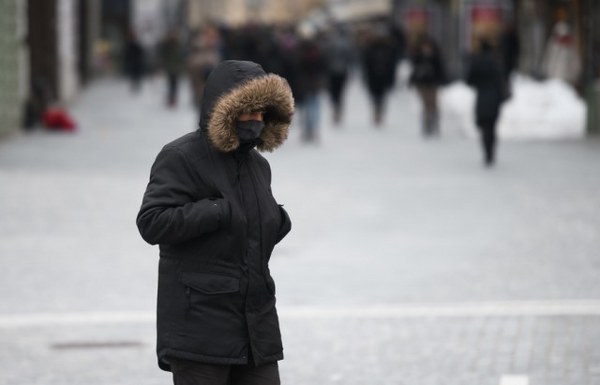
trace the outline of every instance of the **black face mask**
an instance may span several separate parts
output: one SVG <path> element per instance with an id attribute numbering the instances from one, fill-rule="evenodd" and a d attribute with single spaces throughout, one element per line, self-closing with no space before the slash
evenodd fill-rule
<path id="1" fill-rule="evenodd" d="M 241 121 L 237 122 L 236 128 L 240 143 L 244 144 L 256 142 L 260 135 L 264 127 L 264 121 L 248 120 L 250 121 Z"/>

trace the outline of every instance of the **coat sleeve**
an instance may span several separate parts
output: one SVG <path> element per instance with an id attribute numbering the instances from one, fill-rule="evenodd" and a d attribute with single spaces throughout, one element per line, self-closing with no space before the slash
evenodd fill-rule
<path id="1" fill-rule="evenodd" d="M 211 232 L 228 225 L 230 221 L 230 207 L 228 202 L 220 197 L 196 200 L 198 187 L 192 177 L 192 170 L 183 154 L 175 148 L 165 148 L 158 155 L 151 171 L 150 178 L 137 219 L 137 225 L 142 238 L 150 244 L 177 244 Z"/>
<path id="2" fill-rule="evenodd" d="M 276 244 L 280 242 L 291 230 L 291 220 L 287 212 L 282 206 L 284 205 L 278 204 L 280 215 L 280 224 L 279 229 L 277 233 L 276 240 Z M 266 172 L 268 187 L 269 194 L 273 197 L 271 186 L 271 177 L 272 175 L 270 166 L 268 162 L 263 158 L 261 158 L 263 163 L 264 168 Z"/>
<path id="3" fill-rule="evenodd" d="M 281 216 L 281 225 L 280 225 L 276 240 L 276 243 L 279 243 L 291 230 L 291 221 L 289 216 L 285 209 L 284 210 L 283 205 L 279 205 L 279 208 Z"/>

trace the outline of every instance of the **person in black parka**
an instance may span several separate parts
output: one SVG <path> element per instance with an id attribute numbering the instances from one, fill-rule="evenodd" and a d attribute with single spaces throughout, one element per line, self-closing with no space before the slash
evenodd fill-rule
<path id="1" fill-rule="evenodd" d="M 484 165 L 489 166 L 494 165 L 496 152 L 496 125 L 500 112 L 501 105 L 505 101 L 507 89 L 503 68 L 500 60 L 494 49 L 493 45 L 488 40 L 483 40 L 480 44 L 480 51 L 471 57 L 469 68 L 466 79 L 467 83 L 476 89 L 476 99 L 475 112 L 476 124 L 480 132 L 482 145 L 484 156 Z"/>
<path id="2" fill-rule="evenodd" d="M 207 79 L 203 99 L 200 128 L 164 146 L 152 166 L 150 178 L 137 219 L 137 226 L 144 240 L 151 244 L 158 244 L 160 249 L 157 313 L 157 351 L 159 368 L 173 372 L 174 384 L 279 384 L 277 361 L 283 358 L 281 337 L 275 303 L 275 285 L 270 273 L 268 263 L 275 245 L 291 230 L 289 215 L 275 200 L 271 191 L 271 171 L 267 161 L 257 150 L 272 151 L 286 141 L 295 103 L 287 82 L 278 75 L 268 74 L 256 63 L 243 61 L 223 61 L 213 70 Z"/>
<path id="3" fill-rule="evenodd" d="M 324 52 L 325 56 L 327 77 L 327 88 L 332 103 L 333 111 L 333 120 L 336 125 L 340 123 L 343 110 L 343 100 L 347 82 L 354 58 L 354 49 L 350 40 L 345 31 L 339 27 L 329 32 L 326 41 Z"/>
<path id="4" fill-rule="evenodd" d="M 396 48 L 393 39 L 383 27 L 379 26 L 373 30 L 368 38 L 362 54 L 364 76 L 366 83 L 372 102 L 374 123 L 378 126 L 382 123 L 385 101 L 388 93 L 394 87 L 397 58 Z"/>
<path id="5" fill-rule="evenodd" d="M 126 42 L 124 56 L 124 66 L 125 72 L 131 83 L 132 90 L 135 94 L 139 91 L 144 73 L 144 49 L 139 40 L 135 32 L 136 31 L 130 31 Z"/>
<path id="6" fill-rule="evenodd" d="M 443 63 L 440 50 L 434 39 L 428 36 L 423 36 L 417 44 L 415 52 L 412 58 L 412 72 L 410 76 L 409 83 L 417 88 L 423 107 L 422 132 L 424 136 L 430 136 L 439 134 L 438 88 L 446 83 L 446 72 Z"/>

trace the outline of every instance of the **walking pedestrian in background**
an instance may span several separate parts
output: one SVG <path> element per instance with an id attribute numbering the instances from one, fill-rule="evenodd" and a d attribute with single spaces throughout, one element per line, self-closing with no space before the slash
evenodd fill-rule
<path id="1" fill-rule="evenodd" d="M 424 36 L 418 42 L 414 53 L 412 57 L 412 72 L 409 79 L 409 84 L 417 88 L 422 104 L 422 131 L 424 136 L 439 135 L 438 88 L 446 82 L 446 75 L 440 51 L 437 45 L 430 36 Z"/>
<path id="2" fill-rule="evenodd" d="M 132 92 L 137 93 L 141 86 L 142 78 L 144 74 L 145 60 L 144 48 L 139 41 L 135 32 L 133 30 L 129 32 L 125 46 L 124 59 L 124 70 L 131 83 Z"/>
<path id="3" fill-rule="evenodd" d="M 300 92 L 300 77 L 299 45 L 299 40 L 295 28 L 290 27 L 280 29 L 278 40 L 279 42 L 279 48 L 282 59 L 282 66 L 280 75 L 286 79 L 291 89 L 298 106 L 301 97 Z"/>
<path id="4" fill-rule="evenodd" d="M 165 73 L 167 81 L 167 106 L 172 107 L 177 106 L 179 77 L 183 69 L 183 48 L 180 40 L 178 31 L 174 29 L 167 34 L 164 40 L 160 43 L 159 50 L 159 55 L 162 68 Z"/>
<path id="5" fill-rule="evenodd" d="M 354 51 L 350 40 L 341 28 L 335 28 L 328 34 L 324 51 L 326 56 L 327 72 L 327 86 L 329 94 L 333 107 L 333 120 L 335 124 L 339 124 L 343 110 L 343 98 L 350 70 L 354 57 Z"/>
<path id="6" fill-rule="evenodd" d="M 546 46 L 542 63 L 544 75 L 550 78 L 561 79 L 573 86 L 577 86 L 580 78 L 582 66 L 575 39 L 570 26 L 564 21 L 559 21 L 554 27 Z"/>
<path id="7" fill-rule="evenodd" d="M 505 80 L 507 87 L 508 97 L 512 96 L 512 75 L 518 67 L 520 58 L 520 40 L 513 21 L 505 24 L 503 32 L 500 38 L 500 47 L 503 59 L 503 61 Z"/>
<path id="8" fill-rule="evenodd" d="M 218 30 L 209 25 L 198 32 L 192 39 L 189 50 L 188 69 L 190 82 L 192 90 L 193 103 L 200 115 L 205 83 L 210 73 L 221 60 L 220 41 Z"/>
<path id="9" fill-rule="evenodd" d="M 313 142 L 318 141 L 318 133 L 321 107 L 319 98 L 321 90 L 324 84 L 326 73 L 326 63 L 322 48 L 316 41 L 316 31 L 309 27 L 300 31 L 300 41 L 298 47 L 298 60 L 297 91 L 299 98 L 298 103 L 302 114 L 301 119 L 303 129 L 302 138 L 303 142 Z"/>
<path id="10" fill-rule="evenodd" d="M 381 26 L 376 26 L 369 34 L 365 42 L 365 46 L 363 50 L 363 64 L 364 78 L 371 98 L 373 109 L 373 118 L 376 126 L 381 124 L 387 95 L 394 85 L 397 59 L 397 55 L 395 43 L 393 39 L 385 28 Z"/>
<path id="11" fill-rule="evenodd" d="M 484 158 L 484 164 L 487 166 L 493 166 L 496 158 L 496 144 L 497 140 L 496 129 L 496 124 L 499 117 L 501 105 L 506 98 L 507 91 L 507 87 L 503 70 L 501 63 L 501 59 L 495 50 L 492 44 L 487 40 L 481 40 L 479 47 L 479 52 L 473 55 L 470 59 L 469 68 L 466 80 L 468 84 L 475 88 L 476 92 L 475 119 L 480 135 Z"/>
<path id="12" fill-rule="evenodd" d="M 160 252 L 157 313 L 157 350 L 159 367 L 173 373 L 174 385 L 279 385 L 278 361 L 283 358 L 281 337 L 275 303 L 275 286 L 268 265 L 274 246 L 292 229 L 288 213 L 275 200 L 271 192 L 271 170 L 268 162 L 257 150 L 272 151 L 281 145 L 287 137 L 294 106 L 292 94 L 285 79 L 273 74 L 267 75 L 258 64 L 244 61 L 226 61 L 219 64 L 208 77 L 203 100 L 200 128 L 164 146 L 151 169 L 150 178 L 137 219 L 137 225 L 142 236 L 149 244 L 158 244 Z"/>

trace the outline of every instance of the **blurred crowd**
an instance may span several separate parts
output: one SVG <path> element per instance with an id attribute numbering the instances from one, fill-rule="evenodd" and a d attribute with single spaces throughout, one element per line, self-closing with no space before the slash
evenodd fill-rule
<path id="1" fill-rule="evenodd" d="M 222 60 L 250 60 L 258 63 L 268 72 L 280 75 L 287 79 L 293 92 L 304 129 L 303 139 L 307 141 L 317 140 L 320 115 L 319 95 L 321 91 L 326 91 L 330 97 L 334 112 L 334 123 L 340 123 L 344 106 L 344 93 L 349 76 L 354 71 L 360 71 L 373 103 L 373 119 L 376 124 L 381 124 L 386 93 L 396 84 L 396 71 L 398 64 L 408 54 L 403 31 L 384 23 L 356 27 L 335 26 L 325 29 L 318 29 L 309 25 L 293 26 L 277 26 L 250 24 L 237 28 L 209 25 L 194 31 L 185 39 L 175 30 L 171 30 L 159 44 L 156 49 L 157 64 L 166 76 L 168 84 L 167 104 L 173 108 L 177 103 L 179 77 L 187 76 L 192 89 L 193 99 L 199 113 L 202 100 L 204 82 L 214 66 Z M 142 46 L 131 33 L 124 57 L 126 72 L 131 80 L 133 89 L 137 90 L 144 73 L 144 54 Z"/>
<path id="2" fill-rule="evenodd" d="M 474 118 L 481 133 L 485 164 L 493 165 L 496 142 L 495 127 L 502 103 L 511 97 L 511 75 L 517 66 L 520 52 L 519 40 L 513 24 L 508 23 L 501 34 L 493 39 L 481 37 L 467 59 L 466 73 L 449 76 L 439 43 L 429 34 L 408 37 L 402 29 L 395 24 L 383 21 L 352 25 L 331 25 L 326 28 L 316 28 L 310 24 L 282 26 L 250 24 L 235 28 L 221 25 L 206 25 L 185 35 L 176 29 L 171 29 L 157 45 L 153 52 L 146 52 L 134 33 L 130 33 L 124 52 L 124 68 L 134 91 L 138 90 L 145 74 L 150 72 L 148 57 L 154 57 L 154 69 L 163 73 L 167 83 L 166 106 L 177 107 L 180 78 L 188 77 L 196 110 L 200 114 L 204 84 L 212 69 L 222 60 L 249 60 L 259 63 L 267 72 L 279 74 L 287 79 L 293 92 L 302 129 L 302 139 L 307 142 L 318 141 L 321 106 L 319 95 L 326 92 L 333 111 L 333 122 L 336 126 L 343 120 L 344 96 L 348 79 L 353 74 L 359 76 L 371 102 L 373 127 L 380 127 L 384 119 L 387 96 L 396 85 L 399 65 L 402 61 L 409 63 L 410 73 L 408 85 L 416 90 L 422 104 L 422 132 L 425 137 L 436 136 L 439 132 L 438 89 L 458 77 L 463 78 L 476 92 L 477 98 Z M 547 75 L 570 81 L 578 76 L 579 67 L 569 51 L 569 29 L 558 23 L 548 45 L 544 66 Z"/>
<path id="3" fill-rule="evenodd" d="M 349 76 L 354 72 L 359 72 L 372 101 L 373 121 L 378 126 L 383 120 L 386 94 L 395 86 L 398 65 L 404 59 L 411 59 L 414 71 L 410 82 L 418 87 L 428 105 L 435 106 L 432 96 L 434 87 L 446 81 L 443 62 L 436 43 L 430 36 L 423 36 L 414 46 L 408 45 L 402 29 L 384 22 L 353 26 L 334 26 L 324 29 L 318 29 L 309 25 L 293 26 L 275 26 L 251 24 L 236 28 L 209 25 L 191 32 L 185 40 L 177 30 L 171 30 L 158 45 L 153 53 L 146 52 L 134 33 L 130 34 L 124 53 L 124 67 L 134 90 L 139 89 L 141 80 L 146 72 L 145 56 L 155 55 L 157 66 L 165 74 L 168 84 L 166 103 L 171 107 L 176 106 L 179 80 L 183 75 L 189 78 L 194 102 L 200 112 L 204 82 L 214 66 L 222 60 L 249 60 L 259 63 L 267 72 L 279 74 L 288 80 L 301 114 L 304 130 L 303 138 L 307 141 L 316 140 L 320 109 L 317 95 L 324 90 L 329 96 L 334 112 L 334 124 L 341 121 L 344 108 L 344 93 Z M 434 131 L 435 122 L 433 117 L 428 126 L 428 131 Z"/>

